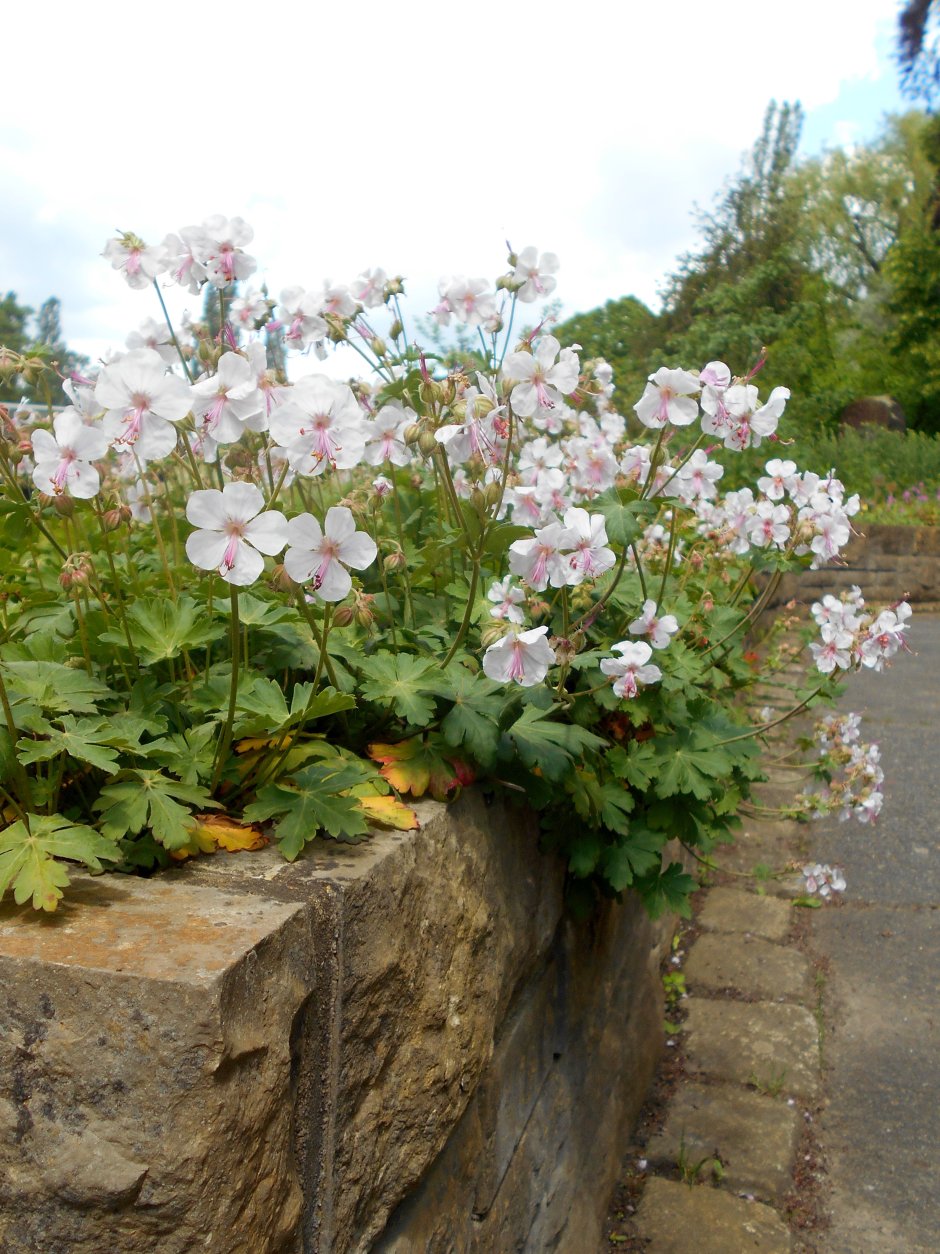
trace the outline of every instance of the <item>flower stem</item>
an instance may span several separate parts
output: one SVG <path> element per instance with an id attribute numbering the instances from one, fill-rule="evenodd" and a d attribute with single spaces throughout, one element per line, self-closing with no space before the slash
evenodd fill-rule
<path id="1" fill-rule="evenodd" d="M 214 793 L 219 783 L 221 775 L 231 744 L 237 697 L 239 668 L 240 630 L 237 588 L 233 583 L 230 587 L 230 609 L 231 675 L 228 711 L 217 748 L 210 788 L 210 792 Z"/>

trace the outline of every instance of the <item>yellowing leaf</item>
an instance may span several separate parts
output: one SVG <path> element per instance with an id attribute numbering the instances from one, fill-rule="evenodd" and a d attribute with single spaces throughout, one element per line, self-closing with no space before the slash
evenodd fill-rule
<path id="1" fill-rule="evenodd" d="M 392 795 L 382 796 L 373 794 L 369 796 L 359 795 L 357 799 L 359 808 L 371 821 L 400 830 L 417 830 L 419 825 L 416 813 Z"/>
<path id="2" fill-rule="evenodd" d="M 171 857 L 179 861 L 201 854 L 214 854 L 219 848 L 229 852 L 249 851 L 262 848 L 269 843 L 257 824 L 248 824 L 227 815 L 196 815 L 197 821 L 192 830 L 192 837 L 187 845 L 171 851 Z"/>
<path id="3" fill-rule="evenodd" d="M 283 734 L 270 738 L 259 737 L 248 737 L 236 742 L 235 751 L 240 754 L 272 748 L 282 749 L 292 742 L 294 738 L 293 734 Z"/>

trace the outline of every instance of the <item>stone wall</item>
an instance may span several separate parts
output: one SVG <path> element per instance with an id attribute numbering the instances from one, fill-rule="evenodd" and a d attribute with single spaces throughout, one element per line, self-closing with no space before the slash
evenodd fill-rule
<path id="1" fill-rule="evenodd" d="M 905 596 L 911 603 L 940 601 L 940 527 L 921 527 L 879 524 L 865 525 L 863 535 L 854 536 L 843 552 L 844 562 L 817 570 L 788 575 L 782 580 L 772 604 L 779 605 L 793 598 L 807 602 L 818 599 L 826 593 L 838 593 L 854 584 L 859 584 L 869 605 L 887 604 Z"/>
<path id="2" fill-rule="evenodd" d="M 418 833 L 379 833 L 357 847 L 320 842 L 292 866 L 272 851 L 200 859 L 153 879 L 76 876 L 77 888 L 50 920 L 5 904 L 0 913 L 0 1251 L 51 1254 L 299 1253 L 557 1251 L 575 1254 L 598 1247 L 603 1215 L 623 1144 L 648 1087 L 662 1038 L 659 963 L 670 923 L 651 925 L 633 900 L 579 925 L 563 915 L 561 869 L 539 853 L 532 817 L 469 794 L 452 808 L 423 803 Z"/>

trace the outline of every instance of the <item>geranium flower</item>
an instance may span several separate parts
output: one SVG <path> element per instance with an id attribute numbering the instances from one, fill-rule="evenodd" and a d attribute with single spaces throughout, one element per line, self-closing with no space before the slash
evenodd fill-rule
<path id="1" fill-rule="evenodd" d="M 685 370 L 662 367 L 649 377 L 643 396 L 632 406 L 639 420 L 650 429 L 661 429 L 669 423 L 675 426 L 684 426 L 694 422 L 698 414 L 698 402 L 689 394 L 698 392 L 701 386 L 698 377 Z"/>
<path id="2" fill-rule="evenodd" d="M 197 420 L 197 428 L 205 435 L 209 435 L 218 445 L 236 442 L 247 429 L 258 431 L 265 429 L 264 400 L 251 365 L 247 359 L 236 352 L 225 352 L 218 363 L 217 373 L 199 381 L 193 385 L 193 413 Z"/>
<path id="3" fill-rule="evenodd" d="M 108 259 L 114 268 L 122 272 L 126 281 L 131 288 L 139 290 L 149 286 L 158 274 L 166 268 L 167 260 L 167 253 L 164 245 L 148 246 L 140 238 L 129 232 L 118 238 L 107 241 L 102 255 Z"/>
<path id="4" fill-rule="evenodd" d="M 173 425 L 189 413 L 192 402 L 190 386 L 180 378 L 167 372 L 166 364 L 157 352 L 148 348 L 133 349 L 102 370 L 95 387 L 95 398 L 107 411 L 101 427 L 114 445 L 134 446 L 140 457 L 146 460 L 165 457 L 176 447 L 177 435 Z"/>
<path id="5" fill-rule="evenodd" d="M 202 223 L 200 236 L 193 242 L 197 257 L 204 267 L 208 279 L 217 288 L 223 288 L 248 277 L 256 271 L 257 265 L 255 258 L 245 253 L 242 247 L 253 240 L 253 229 L 240 217 L 227 218 L 223 215 L 213 215 Z"/>
<path id="6" fill-rule="evenodd" d="M 564 513 L 564 524 L 569 533 L 569 546 L 574 550 L 567 559 L 568 573 L 567 583 L 575 585 L 586 579 L 595 580 L 612 568 L 616 560 L 614 552 L 606 546 L 607 536 L 604 518 L 601 514 L 590 515 L 584 508 L 572 507 Z"/>
<path id="7" fill-rule="evenodd" d="M 237 586 L 252 584 L 262 572 L 265 563 L 262 554 L 275 555 L 288 543 L 287 521 L 281 511 L 264 511 L 264 495 L 255 485 L 243 482 L 233 482 L 220 489 L 196 490 L 187 501 L 186 514 L 188 521 L 198 528 L 186 540 L 186 552 L 191 562 L 201 570 L 216 569 L 223 579 Z"/>
<path id="8" fill-rule="evenodd" d="M 357 530 L 351 510 L 344 506 L 334 506 L 327 511 L 323 528 L 312 514 L 304 513 L 291 519 L 287 525 L 289 547 L 284 558 L 284 569 L 297 584 L 307 584 L 320 600 L 332 602 L 343 600 L 351 590 L 351 577 L 346 567 L 360 570 L 369 566 L 376 558 L 378 548 L 370 535 Z"/>
<path id="9" fill-rule="evenodd" d="M 483 669 L 488 678 L 500 683 L 515 682 L 524 687 L 531 687 L 542 682 L 551 666 L 556 662 L 555 654 L 545 638 L 549 628 L 544 625 L 522 632 L 512 631 L 497 642 L 487 648 L 483 660 Z"/>
<path id="10" fill-rule="evenodd" d="M 361 410 L 350 388 L 322 375 L 309 375 L 301 378 L 292 388 L 290 400 L 271 414 L 270 431 L 276 442 L 286 449 L 291 467 L 303 476 L 317 476 L 329 466 L 335 469 L 350 469 L 361 462 L 366 446 Z"/>
<path id="11" fill-rule="evenodd" d="M 661 649 L 669 645 L 671 636 L 679 630 L 679 623 L 674 615 L 664 615 L 657 618 L 657 603 L 651 599 L 647 599 L 644 603 L 641 616 L 629 624 L 628 630 L 634 635 L 645 635 L 649 637 L 649 641 L 653 648 Z"/>
<path id="12" fill-rule="evenodd" d="M 98 493 L 100 485 L 99 472 L 90 462 L 104 456 L 108 447 L 108 439 L 101 429 L 86 425 L 77 411 L 69 407 L 56 416 L 53 422 L 54 435 L 42 428 L 32 433 L 32 446 L 35 463 L 32 476 L 34 483 L 39 490 L 51 496 L 59 496 L 65 492 L 78 499 L 91 499 Z"/>
<path id="13" fill-rule="evenodd" d="M 513 281 L 521 284 L 516 293 L 518 300 L 525 302 L 531 302 L 550 295 L 557 285 L 557 280 L 553 277 L 559 266 L 559 260 L 555 254 L 548 252 L 539 255 L 535 246 L 528 246 L 519 253 L 513 275 Z"/>
<path id="14" fill-rule="evenodd" d="M 653 653 L 650 645 L 643 641 L 622 641 L 611 646 L 613 652 L 620 652 L 621 658 L 606 658 L 601 660 L 600 669 L 606 675 L 614 679 L 613 692 L 622 699 L 633 699 L 638 695 L 638 684 L 647 684 L 659 681 L 662 676 L 661 668 L 648 662 Z"/>
<path id="15" fill-rule="evenodd" d="M 580 367 L 577 355 L 572 348 L 562 349 L 557 338 L 547 334 L 540 337 L 535 352 L 513 352 L 507 356 L 504 367 L 504 376 L 514 382 L 510 398 L 514 412 L 521 417 L 532 417 L 538 410 L 550 410 L 562 402 L 562 395 L 568 395 L 577 387 Z"/>

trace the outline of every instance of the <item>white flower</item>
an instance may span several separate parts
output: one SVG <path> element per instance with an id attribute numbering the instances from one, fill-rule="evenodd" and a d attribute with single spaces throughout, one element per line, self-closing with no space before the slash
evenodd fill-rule
<path id="1" fill-rule="evenodd" d="M 350 469 L 361 462 L 366 446 L 361 410 L 349 386 L 320 375 L 303 376 L 293 387 L 289 400 L 273 412 L 270 419 L 270 431 L 277 443 L 286 448 L 291 467 L 302 476 L 317 476 L 329 466 L 335 469 Z"/>
<path id="2" fill-rule="evenodd" d="M 35 462 L 32 474 L 33 482 L 40 491 L 52 496 L 58 496 L 65 492 L 78 499 L 90 499 L 98 493 L 100 483 L 99 472 L 90 462 L 105 455 L 108 445 L 107 437 L 100 428 L 85 425 L 75 408 L 67 408 L 57 415 L 53 422 L 54 435 L 42 429 L 32 432 L 32 445 Z"/>
<path id="3" fill-rule="evenodd" d="M 560 266 L 556 254 L 548 252 L 539 256 L 534 246 L 528 246 L 519 253 L 513 275 L 513 282 L 521 284 L 516 293 L 519 300 L 525 302 L 531 302 L 549 295 L 555 289 L 557 281 L 553 276 Z"/>
<path id="4" fill-rule="evenodd" d="M 352 284 L 351 291 L 354 298 L 367 308 L 374 308 L 382 305 L 385 300 L 385 286 L 387 282 L 387 274 L 382 268 L 376 268 L 371 270 L 364 271 Z"/>
<path id="5" fill-rule="evenodd" d="M 600 669 L 606 675 L 614 679 L 613 692 L 622 699 L 631 699 L 637 697 L 638 685 L 658 682 L 662 676 L 661 668 L 648 662 L 652 654 L 651 646 L 644 641 L 622 641 L 611 646 L 613 652 L 620 652 L 621 658 L 606 658 L 601 660 Z"/>
<path id="6" fill-rule="evenodd" d="M 658 649 L 667 647 L 670 642 L 670 637 L 680 629 L 677 619 L 672 615 L 664 615 L 657 618 L 657 603 L 650 598 L 644 602 L 642 614 L 638 619 L 629 624 L 628 630 L 634 635 L 648 635 L 652 646 Z"/>
<path id="7" fill-rule="evenodd" d="M 560 523 L 556 522 L 535 531 L 534 537 L 513 542 L 509 549 L 509 569 L 536 591 L 543 591 L 550 582 L 553 587 L 560 587 L 568 583 L 569 570 L 561 552 L 572 548 L 573 534 Z"/>
<path id="8" fill-rule="evenodd" d="M 559 340 L 551 335 L 541 335 L 534 353 L 514 352 L 507 356 L 504 367 L 504 373 L 507 379 L 516 381 L 511 392 L 511 402 L 514 412 L 521 417 L 530 417 L 542 410 L 550 410 L 561 403 L 561 397 L 574 391 L 578 384 L 579 360 L 572 348 L 561 349 Z"/>
<path id="9" fill-rule="evenodd" d="M 351 578 L 346 567 L 361 570 L 370 565 L 378 554 L 374 540 L 364 532 L 357 531 L 352 513 L 346 506 L 334 506 L 327 511 L 323 528 L 313 515 L 305 513 L 291 519 L 287 525 L 289 547 L 284 558 L 284 568 L 291 579 L 300 584 L 309 584 L 313 592 L 323 601 L 335 602 L 344 599 L 351 589 Z"/>
<path id="10" fill-rule="evenodd" d="M 503 619 L 521 625 L 524 620 L 524 613 L 519 607 L 525 600 L 525 596 L 521 589 L 513 586 L 511 578 L 501 581 L 494 581 L 487 593 L 487 599 L 495 604 L 490 611 L 490 616 L 497 619 Z"/>
<path id="11" fill-rule="evenodd" d="M 148 348 L 156 351 L 167 365 L 173 365 L 178 359 L 177 351 L 172 339 L 172 333 L 167 323 L 148 318 L 141 323 L 138 330 L 130 333 L 125 341 L 128 349 Z"/>
<path id="12" fill-rule="evenodd" d="M 298 286 L 282 290 L 280 297 L 280 310 L 282 322 L 285 328 L 285 340 L 290 348 L 302 349 L 315 342 L 324 339 L 327 334 L 327 324 L 321 315 L 319 299 Z"/>
<path id="13" fill-rule="evenodd" d="M 194 295 L 198 294 L 206 276 L 206 270 L 195 254 L 204 238 L 202 228 L 195 226 L 182 227 L 179 234 L 167 234 L 162 245 L 167 255 L 167 268 L 173 281 Z"/>
<path id="14" fill-rule="evenodd" d="M 395 466 L 401 467 L 407 465 L 411 459 L 411 454 L 404 440 L 404 433 L 416 420 L 416 414 L 410 409 L 405 410 L 394 404 L 387 404 L 380 409 L 373 420 L 365 427 L 367 444 L 365 448 L 364 459 L 370 466 L 378 466 L 388 462 Z"/>
<path id="15" fill-rule="evenodd" d="M 595 580 L 612 568 L 616 560 L 614 552 L 606 546 L 607 542 L 606 526 L 603 516 L 599 514 L 591 515 L 583 508 L 573 506 L 564 513 L 564 526 L 569 532 L 568 546 L 574 549 L 567 559 L 568 573 L 567 583 L 576 585 L 587 579 Z"/>
<path id="16" fill-rule="evenodd" d="M 684 426 L 694 422 L 699 413 L 698 402 L 689 394 L 699 392 L 701 384 L 696 376 L 685 370 L 662 367 L 650 376 L 643 395 L 633 407 L 639 420 L 646 426 L 653 429 L 661 429 L 668 423 L 677 426 Z"/>
<path id="17" fill-rule="evenodd" d="M 263 512 L 264 498 L 259 488 L 246 482 L 233 482 L 218 490 L 198 490 L 192 493 L 187 503 L 186 514 L 188 521 L 198 528 L 186 540 L 186 552 L 191 562 L 201 570 L 217 569 L 222 578 L 235 585 L 244 586 L 253 583 L 265 567 L 262 554 L 273 555 L 279 553 L 288 541 L 288 524 L 282 513 L 276 510 Z"/>
<path id="18" fill-rule="evenodd" d="M 198 259 L 204 267 L 209 280 L 216 288 L 223 288 L 248 277 L 257 269 L 257 260 L 243 252 L 243 246 L 253 239 L 253 229 L 240 217 L 228 219 L 222 215 L 214 215 L 203 222 L 200 235 L 194 245 Z"/>
<path id="19" fill-rule="evenodd" d="M 163 245 L 149 246 L 130 232 L 121 237 L 109 240 L 106 244 L 103 254 L 111 263 L 112 267 L 122 272 L 127 283 L 132 289 L 142 289 L 150 285 L 158 274 L 166 268 L 166 250 Z"/>
<path id="20" fill-rule="evenodd" d="M 166 457 L 176 447 L 177 435 L 173 425 L 188 414 L 192 403 L 190 385 L 166 371 L 166 364 L 157 352 L 148 348 L 139 348 L 129 352 L 102 370 L 95 387 L 95 398 L 107 411 L 103 423 L 103 429 L 113 444 L 132 446 L 143 460 Z"/>
<path id="21" fill-rule="evenodd" d="M 200 433 L 210 436 L 218 445 L 236 442 L 247 429 L 259 431 L 264 429 L 264 400 L 251 365 L 246 358 L 235 352 L 225 352 L 219 361 L 216 373 L 193 384 L 193 411 Z"/>
<path id="22" fill-rule="evenodd" d="M 549 628 L 545 625 L 522 632 L 512 631 L 500 640 L 487 648 L 483 660 L 483 671 L 491 679 L 500 683 L 516 682 L 523 687 L 532 687 L 541 682 L 556 659 L 553 651 L 545 638 Z"/>

